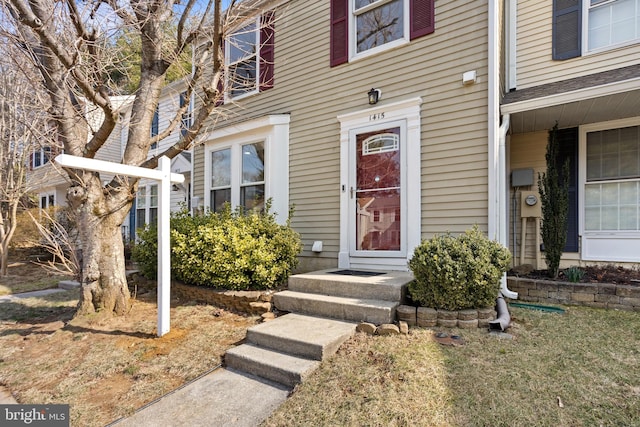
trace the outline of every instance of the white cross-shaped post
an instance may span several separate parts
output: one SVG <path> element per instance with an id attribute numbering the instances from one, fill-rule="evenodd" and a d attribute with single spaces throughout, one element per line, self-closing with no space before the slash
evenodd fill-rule
<path id="1" fill-rule="evenodd" d="M 158 169 L 150 169 L 70 155 L 66 154 L 60 154 L 53 160 L 63 167 L 109 173 L 160 181 L 158 224 L 158 279 L 157 300 L 158 310 L 157 335 L 161 337 L 170 331 L 170 197 L 171 183 L 184 183 L 184 175 L 171 173 L 171 160 L 165 156 L 160 157 L 158 163 Z"/>

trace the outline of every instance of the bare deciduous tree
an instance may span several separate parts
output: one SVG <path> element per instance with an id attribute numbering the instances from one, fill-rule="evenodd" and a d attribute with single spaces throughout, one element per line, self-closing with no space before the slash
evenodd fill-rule
<path id="1" fill-rule="evenodd" d="M 118 91 L 110 77 L 115 67 L 122 72 L 127 69 L 117 62 L 119 57 L 114 37 L 123 29 L 140 40 L 139 82 L 132 96 L 130 120 L 121 160 L 122 164 L 155 168 L 160 156 L 174 157 L 197 142 L 198 136 L 214 119 L 210 118 L 223 96 L 220 83 L 224 62 L 221 48 L 225 31 L 248 11 L 257 9 L 258 1 L 230 2 L 228 9 L 235 13 L 222 12 L 222 0 L 189 0 L 182 2 L 175 0 L 90 0 L 82 2 L 71 0 L 0 0 L 7 24 L 3 24 L 4 34 L 30 58 L 40 74 L 41 83 L 49 98 L 48 113 L 67 154 L 93 158 L 104 145 L 116 127 L 120 110 L 109 97 Z M 127 216 L 137 191 L 137 179 L 117 175 L 105 186 L 98 173 L 78 170 L 67 170 L 71 184 L 67 194 L 68 204 L 79 212 L 78 220 L 83 252 L 82 291 L 77 314 L 89 313 L 100 310 L 122 314 L 128 310 L 130 297 L 126 281 L 123 248 L 120 227 Z M 182 117 L 189 107 L 188 103 L 177 109 L 168 127 L 152 138 L 150 131 L 154 115 L 170 66 L 180 60 L 184 51 L 198 41 L 190 74 L 183 76 L 187 83 L 186 100 L 194 93 L 197 100 L 193 108 L 191 125 L 175 144 L 155 156 L 148 158 L 149 147 L 174 132 L 179 132 Z M 97 126 L 87 118 L 87 112 L 98 109 L 101 120 Z"/>
<path id="2" fill-rule="evenodd" d="M 49 140 L 51 133 L 47 133 L 47 115 L 41 106 L 46 105 L 41 92 L 31 84 L 33 76 L 24 63 L 9 50 L 5 50 L 12 55 L 3 55 L 0 59 L 0 276 L 7 276 L 9 246 L 16 230 L 18 210 L 31 190 L 26 180 L 26 174 L 31 153 L 40 148 L 42 143 Z"/>

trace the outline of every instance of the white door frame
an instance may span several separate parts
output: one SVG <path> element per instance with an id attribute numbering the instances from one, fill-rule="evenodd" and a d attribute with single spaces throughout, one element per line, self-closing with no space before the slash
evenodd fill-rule
<path id="1" fill-rule="evenodd" d="M 421 239 L 421 146 L 420 115 L 422 100 L 419 96 L 404 101 L 383 105 L 378 105 L 362 110 L 337 116 L 341 126 L 340 135 L 340 174 L 341 184 L 340 207 L 340 249 L 338 257 L 338 268 L 360 268 L 369 269 L 408 270 L 407 263 Z M 402 155 L 407 161 L 403 163 L 405 180 L 404 199 L 403 204 L 406 210 L 406 255 L 401 257 L 369 256 L 365 257 L 351 256 L 350 251 L 350 241 L 351 201 L 349 188 L 352 165 L 350 154 L 351 139 L 355 134 L 375 129 L 382 129 L 387 125 L 392 126 L 403 120 L 406 127 L 403 132 L 406 136 L 405 151 Z"/>

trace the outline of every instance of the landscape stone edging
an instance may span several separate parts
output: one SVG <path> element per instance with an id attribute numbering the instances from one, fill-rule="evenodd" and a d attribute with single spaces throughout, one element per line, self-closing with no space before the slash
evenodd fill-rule
<path id="1" fill-rule="evenodd" d="M 576 283 L 555 281 L 540 279 L 533 279 L 510 276 L 506 280 L 509 289 L 518 293 L 518 299 L 527 302 L 535 302 L 585 306 L 599 308 L 616 309 L 630 311 L 640 311 L 640 286 L 621 285 L 605 283 Z"/>
<path id="2" fill-rule="evenodd" d="M 439 310 L 427 307 L 418 307 L 406 305 L 399 305 L 396 310 L 396 314 L 398 321 L 406 322 L 408 326 L 429 327 L 433 327 L 437 326 L 444 327 L 456 327 L 465 329 L 478 328 L 488 328 L 490 321 L 495 319 L 497 315 L 496 311 L 492 308 L 474 309 L 461 310 L 457 311 Z"/>
<path id="3" fill-rule="evenodd" d="M 271 300 L 275 290 L 261 291 L 237 291 L 223 290 L 202 286 L 196 286 L 172 282 L 172 290 L 179 298 L 212 304 L 226 309 L 253 315 L 262 315 L 272 310 Z"/>

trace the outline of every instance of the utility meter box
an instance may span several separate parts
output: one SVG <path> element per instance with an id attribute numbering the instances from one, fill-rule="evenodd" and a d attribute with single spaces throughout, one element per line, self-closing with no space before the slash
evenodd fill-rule
<path id="1" fill-rule="evenodd" d="M 522 191 L 521 194 L 521 218 L 541 218 L 541 204 L 540 197 L 538 192 L 532 191 Z"/>

